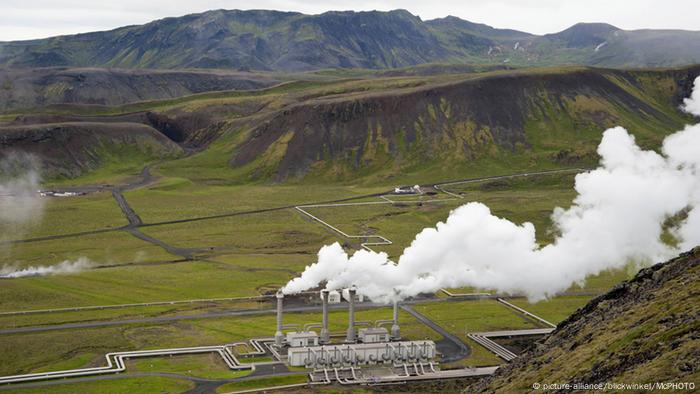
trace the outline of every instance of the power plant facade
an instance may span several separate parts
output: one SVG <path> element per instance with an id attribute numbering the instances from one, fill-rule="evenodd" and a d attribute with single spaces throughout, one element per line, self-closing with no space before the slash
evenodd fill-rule
<path id="1" fill-rule="evenodd" d="M 281 292 L 277 292 L 277 329 L 275 335 L 275 346 L 281 355 L 286 348 L 287 363 L 292 366 L 299 366 L 316 369 L 351 368 L 377 364 L 399 364 L 432 363 L 437 354 L 435 342 L 429 340 L 411 341 L 401 341 L 398 317 L 398 303 L 393 303 L 393 319 L 376 321 L 374 327 L 365 322 L 355 322 L 355 305 L 364 301 L 364 297 L 353 287 L 339 291 L 320 290 L 320 297 L 322 304 L 322 324 L 310 323 L 305 325 L 303 330 L 283 333 L 283 302 L 284 296 Z M 340 336 L 333 344 L 328 325 L 329 304 L 341 303 L 341 297 L 348 305 L 348 324 L 344 337 Z M 320 335 L 308 328 L 320 326 Z M 383 325 L 392 325 L 389 330 Z M 357 325 L 365 326 L 358 330 Z"/>
<path id="2" fill-rule="evenodd" d="M 385 363 L 405 363 L 428 362 L 434 359 L 436 355 L 436 347 L 433 341 L 424 340 L 422 341 L 409 341 L 374 343 L 365 343 L 304 347 L 289 347 L 288 352 L 288 363 L 292 366 L 303 366 L 316 369 L 325 368 L 331 368 L 367 365 Z"/>

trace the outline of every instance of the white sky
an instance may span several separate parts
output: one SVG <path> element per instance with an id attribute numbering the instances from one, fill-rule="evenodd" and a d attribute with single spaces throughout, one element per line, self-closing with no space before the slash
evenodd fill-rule
<path id="1" fill-rule="evenodd" d="M 661 28 L 700 30 L 700 3 L 696 0 L 440 0 L 436 1 L 420 0 L 358 0 L 352 1 L 330 0 L 241 0 L 237 1 L 217 0 L 121 0 L 117 1 L 101 0 L 0 0 L 0 41 L 40 38 L 57 35 L 110 29 L 126 25 L 139 24 L 170 16 L 177 16 L 214 9 L 269 9 L 293 11 L 315 14 L 331 10 L 389 10 L 399 8 L 406 9 L 426 20 L 452 15 L 468 20 L 502 28 L 511 28 L 538 34 L 550 33 L 560 31 L 578 22 L 607 22 L 624 29 Z"/>

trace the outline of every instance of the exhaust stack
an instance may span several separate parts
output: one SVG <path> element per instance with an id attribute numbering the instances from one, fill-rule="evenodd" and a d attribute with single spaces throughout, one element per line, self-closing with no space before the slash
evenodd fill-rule
<path id="1" fill-rule="evenodd" d="M 322 307 L 322 311 L 323 315 L 322 320 L 322 328 L 320 334 L 320 340 L 321 344 L 326 344 L 330 342 L 330 334 L 328 328 L 328 306 L 329 290 L 321 290 Z"/>
<path id="2" fill-rule="evenodd" d="M 393 324 L 391 328 L 391 339 L 394 340 L 398 340 L 401 338 L 400 334 L 400 330 L 398 322 L 398 301 L 394 301 L 393 308 Z"/>
<path id="3" fill-rule="evenodd" d="M 348 299 L 349 305 L 349 325 L 347 331 L 346 342 L 351 343 L 356 343 L 355 328 L 354 329 L 355 322 L 354 309 L 356 290 L 355 288 L 348 289 L 349 295 Z"/>
<path id="4" fill-rule="evenodd" d="M 283 345 L 284 336 L 282 332 L 283 310 L 283 301 L 284 295 L 281 290 L 276 293 L 277 303 L 277 318 L 276 325 L 277 327 L 275 335 L 275 345 L 278 347 L 282 347 Z"/>

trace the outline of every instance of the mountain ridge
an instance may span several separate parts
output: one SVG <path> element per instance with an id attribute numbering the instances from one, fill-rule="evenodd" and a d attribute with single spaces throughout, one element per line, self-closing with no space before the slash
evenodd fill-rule
<path id="1" fill-rule="evenodd" d="M 603 67 L 659 67 L 678 66 L 700 63 L 700 32 L 677 30 L 622 30 L 607 24 L 580 23 L 558 33 L 539 35 L 508 29 L 500 29 L 451 16 L 424 21 L 406 10 L 380 11 L 329 11 L 318 15 L 266 10 L 214 10 L 177 17 L 168 17 L 140 25 L 131 25 L 109 30 L 31 40 L 0 42 L 0 67 L 13 68 L 66 66 L 77 67 L 156 68 L 172 69 L 185 68 L 215 68 L 293 72 L 333 68 L 389 69 L 437 62 L 487 64 L 511 64 L 521 66 L 545 66 L 571 64 L 592 65 Z"/>

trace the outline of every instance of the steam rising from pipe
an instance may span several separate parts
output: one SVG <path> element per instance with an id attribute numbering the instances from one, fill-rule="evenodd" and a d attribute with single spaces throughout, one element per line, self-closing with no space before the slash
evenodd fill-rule
<path id="1" fill-rule="evenodd" d="M 93 267 L 94 265 L 90 260 L 84 257 L 80 257 L 77 261 L 64 261 L 55 265 L 47 266 L 34 266 L 22 269 L 18 269 L 8 265 L 3 266 L 0 270 L 0 278 L 6 279 L 17 278 L 32 276 L 39 276 L 76 273 Z"/>
<path id="2" fill-rule="evenodd" d="M 0 159 L 0 242 L 5 241 L 12 237 L 24 234 L 29 226 L 40 221 L 43 214 L 44 201 L 37 193 L 40 186 L 40 177 L 38 161 L 33 156 L 19 153 L 11 153 Z"/>
<path id="3" fill-rule="evenodd" d="M 700 116 L 700 77 L 695 79 L 694 88 L 691 94 L 691 97 L 684 99 L 684 104 L 682 109 L 688 113 L 692 114 L 696 116 Z"/>
<path id="4" fill-rule="evenodd" d="M 395 264 L 385 254 L 359 250 L 349 257 L 338 243 L 322 247 L 318 254 L 318 262 L 307 267 L 301 276 L 290 281 L 282 291 L 293 294 L 314 287 L 325 281 L 327 289 L 337 289 L 355 285 L 359 292 L 378 302 L 389 302 L 442 288 L 470 286 L 508 293 L 522 293 L 533 301 L 564 291 L 574 283 L 583 283 L 588 276 L 597 274 L 604 270 L 624 267 L 629 262 L 646 263 L 666 259 L 700 243 L 700 125 L 693 125 L 665 138 L 661 154 L 643 150 L 635 143 L 635 138 L 622 127 L 616 127 L 605 131 L 598 150 L 601 160 L 597 169 L 576 176 L 575 189 L 578 194 L 569 209 L 555 208 L 552 217 L 557 236 L 552 244 L 540 248 L 536 241 L 534 225 L 530 223 L 517 224 L 493 215 L 485 204 L 471 202 L 452 211 L 446 221 L 421 231 Z M 700 117 L 700 77 L 697 77 L 691 98 L 685 100 L 683 109 Z M 660 238 L 666 229 L 675 237 L 675 242 L 665 242 Z"/>
<path id="5" fill-rule="evenodd" d="M 11 245 L 7 241 L 22 238 L 26 235 L 31 226 L 40 222 L 44 212 L 44 201 L 38 193 L 40 185 L 40 175 L 38 161 L 34 156 L 16 152 L 0 155 L 0 259 L 5 259 L 10 255 Z"/>

